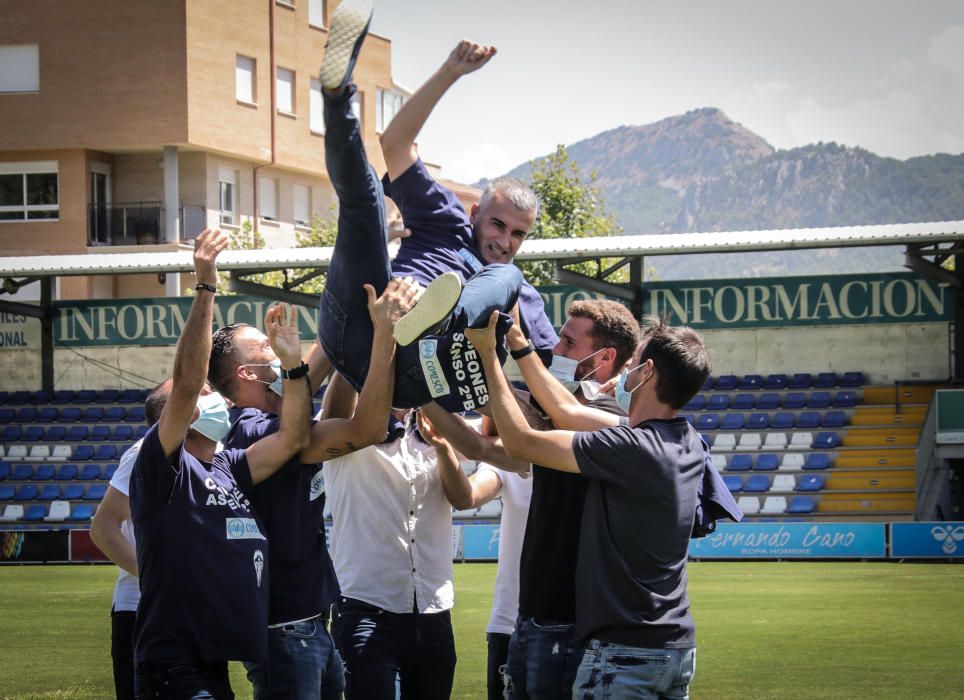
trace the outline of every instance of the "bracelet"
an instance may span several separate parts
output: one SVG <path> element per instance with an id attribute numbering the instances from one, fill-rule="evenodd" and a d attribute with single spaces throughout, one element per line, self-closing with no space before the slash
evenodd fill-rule
<path id="1" fill-rule="evenodd" d="M 510 355 L 514 360 L 518 360 L 524 358 L 536 350 L 530 338 L 526 347 L 518 350 L 510 350 Z"/>
<path id="2" fill-rule="evenodd" d="M 195 291 L 207 291 L 216 294 L 217 292 L 217 287 L 214 285 L 203 283 L 198 283 L 195 287 Z"/>
<path id="3" fill-rule="evenodd" d="M 281 377 L 286 380 L 295 380 L 307 376 L 309 371 L 309 367 L 303 360 L 300 365 L 294 369 L 288 370 L 281 368 L 280 371 Z"/>

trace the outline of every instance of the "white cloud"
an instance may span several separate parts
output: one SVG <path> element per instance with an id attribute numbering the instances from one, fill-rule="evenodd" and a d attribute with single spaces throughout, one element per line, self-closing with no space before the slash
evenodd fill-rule
<path id="1" fill-rule="evenodd" d="M 791 89 L 792 85 L 786 81 L 772 81 L 768 82 L 757 82 L 753 83 L 753 90 L 759 98 L 765 100 L 785 93 Z"/>
<path id="2" fill-rule="evenodd" d="M 933 38 L 928 48 L 927 55 L 931 64 L 948 69 L 959 77 L 964 78 L 964 26 L 954 25 L 949 27 Z"/>
<path id="3" fill-rule="evenodd" d="M 489 142 L 483 142 L 467 144 L 464 141 L 457 146 L 445 149 L 447 156 L 443 166 L 442 176 L 446 178 L 465 183 L 472 183 L 483 177 L 493 177 L 506 172 L 519 164 L 517 155 L 515 159 L 501 147 Z"/>

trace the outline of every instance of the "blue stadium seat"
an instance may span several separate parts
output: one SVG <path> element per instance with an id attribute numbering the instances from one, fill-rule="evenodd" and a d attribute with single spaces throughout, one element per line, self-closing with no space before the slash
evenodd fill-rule
<path id="1" fill-rule="evenodd" d="M 104 420 L 107 422 L 116 423 L 125 420 L 127 412 L 126 408 L 122 406 L 109 406 L 104 413 Z"/>
<path id="2" fill-rule="evenodd" d="M 118 389 L 104 389 L 99 392 L 98 396 L 100 403 L 114 403 L 118 400 L 120 393 Z"/>
<path id="3" fill-rule="evenodd" d="M 740 393 L 735 396 L 731 406 L 732 409 L 745 411 L 752 410 L 755 406 L 756 400 L 754 394 L 744 393 Z"/>
<path id="4" fill-rule="evenodd" d="M 43 485 L 39 496 L 40 500 L 49 501 L 60 499 L 61 495 L 61 488 L 59 484 L 47 484 Z"/>
<path id="5" fill-rule="evenodd" d="M 124 403 L 140 403 L 146 398 L 141 390 L 137 389 L 126 389 L 121 392 L 117 402 Z"/>
<path id="6" fill-rule="evenodd" d="M 780 408 L 781 403 L 779 394 L 775 393 L 762 393 L 757 400 L 757 409 L 762 410 L 774 410 Z"/>
<path id="7" fill-rule="evenodd" d="M 49 442 L 63 442 L 66 438 L 67 431 L 66 426 L 58 425 L 47 428 L 45 440 Z"/>
<path id="8" fill-rule="evenodd" d="M 54 402 L 59 403 L 69 403 L 73 401 L 76 392 L 73 390 L 57 390 L 54 394 Z"/>
<path id="9" fill-rule="evenodd" d="M 0 423 L 9 423 L 14 421 L 16 414 L 15 410 L 10 408 L 0 408 Z"/>
<path id="10" fill-rule="evenodd" d="M 78 445 L 73 454 L 73 459 L 80 461 L 89 460 L 94 456 L 94 448 L 90 445 Z"/>
<path id="11" fill-rule="evenodd" d="M 9 397 L 9 392 L 7 391 L 0 391 L 0 403 L 5 403 L 8 401 Z"/>
<path id="12" fill-rule="evenodd" d="M 24 404 L 28 403 L 30 398 L 31 392 L 24 390 L 17 390 L 11 394 L 9 399 L 9 403 L 14 404 Z"/>
<path id="13" fill-rule="evenodd" d="M 837 386 L 838 380 L 836 373 L 830 372 L 826 372 L 822 373 L 819 373 L 814 381 L 813 386 L 815 388 L 832 388 Z"/>
<path id="14" fill-rule="evenodd" d="M 39 464 L 35 467 L 32 479 L 35 481 L 49 481 L 54 479 L 56 471 L 54 464 Z"/>
<path id="15" fill-rule="evenodd" d="M 80 421 L 87 423 L 101 423 L 104 419 L 104 409 L 99 406 L 91 406 L 84 409 Z"/>
<path id="16" fill-rule="evenodd" d="M 85 404 L 94 402 L 97 398 L 97 392 L 93 390 L 85 389 L 77 392 L 74 398 L 74 403 Z"/>
<path id="17" fill-rule="evenodd" d="M 89 433 L 89 428 L 84 425 L 74 425 L 69 428 L 67 434 L 67 442 L 78 442 L 87 440 Z"/>
<path id="18" fill-rule="evenodd" d="M 752 474 L 747 478 L 743 488 L 744 492 L 765 492 L 769 490 L 770 486 L 770 480 L 767 475 L 759 474 Z"/>
<path id="19" fill-rule="evenodd" d="M 862 372 L 858 371 L 850 371 L 844 373 L 841 379 L 840 384 L 841 387 L 861 387 L 864 383 L 864 377 Z"/>
<path id="20" fill-rule="evenodd" d="M 820 431 L 815 437 L 812 445 L 812 449 L 832 449 L 837 447 L 841 444 L 841 439 L 838 433 L 831 431 Z"/>
<path id="21" fill-rule="evenodd" d="M 83 481 L 91 481 L 99 479 L 101 475 L 101 466 L 98 464 L 84 464 L 78 478 Z"/>
<path id="22" fill-rule="evenodd" d="M 134 433 L 135 440 L 142 439 L 146 434 L 149 428 L 145 423 L 140 425 L 136 426 Z"/>
<path id="23" fill-rule="evenodd" d="M 33 475 L 33 465 L 20 463 L 19 464 L 13 465 L 11 479 L 17 481 L 23 481 L 30 480 Z"/>
<path id="24" fill-rule="evenodd" d="M 803 469 L 808 470 L 822 470 L 827 469 L 830 465 L 830 455 L 823 453 L 818 453 L 814 452 L 807 455 L 806 463 L 804 464 Z"/>
<path id="25" fill-rule="evenodd" d="M 696 428 L 700 431 L 709 430 L 714 430 L 719 428 L 719 416 L 715 414 L 706 413 L 708 414 L 701 414 L 697 420 Z"/>
<path id="26" fill-rule="evenodd" d="M 23 428 L 22 439 L 25 442 L 39 442 L 44 440 L 44 429 L 42 426 L 30 425 Z"/>
<path id="27" fill-rule="evenodd" d="M 796 427 L 800 429 L 813 429 L 820 426 L 820 414 L 815 411 L 804 411 L 799 414 L 796 424 Z"/>
<path id="28" fill-rule="evenodd" d="M 778 391 L 786 388 L 789 381 L 787 375 L 783 373 L 769 374 L 762 388 L 769 390 L 777 389 Z"/>
<path id="29" fill-rule="evenodd" d="M 5 480 L 10 477 L 11 471 L 11 467 L 9 463 L 5 461 L 0 461 L 0 481 Z"/>
<path id="30" fill-rule="evenodd" d="M 715 382 L 714 378 L 710 375 L 705 381 L 701 391 L 705 392 L 711 390 L 713 387 Z"/>
<path id="31" fill-rule="evenodd" d="M 854 391 L 840 391 L 835 394 L 833 401 L 833 407 L 843 408 L 854 407 L 857 403 L 857 393 Z"/>
<path id="32" fill-rule="evenodd" d="M 51 392 L 44 390 L 39 390 L 32 393 L 30 397 L 30 403 L 37 405 L 50 403 L 53 397 Z"/>
<path id="33" fill-rule="evenodd" d="M 98 501 L 102 500 L 106 491 L 107 485 L 102 483 L 97 483 L 89 486 L 84 500 L 94 500 Z"/>
<path id="34" fill-rule="evenodd" d="M 55 479 L 59 481 L 66 481 L 76 479 L 78 475 L 78 468 L 76 464 L 64 464 L 60 466 Z"/>
<path id="35" fill-rule="evenodd" d="M 94 506 L 87 504 L 80 504 L 73 506 L 71 514 L 67 519 L 71 521 L 89 521 L 94 513 Z"/>
<path id="36" fill-rule="evenodd" d="M 796 488 L 799 491 L 820 491 L 824 486 L 825 481 L 823 476 L 819 474 L 808 474 L 802 476 L 798 482 Z"/>
<path id="37" fill-rule="evenodd" d="M 19 442 L 22 437 L 22 428 L 18 425 L 5 425 L 0 436 L 0 440 L 5 443 L 10 443 Z"/>
<path id="38" fill-rule="evenodd" d="M 788 389 L 805 389 L 810 387 L 812 381 L 812 377 L 810 373 L 794 373 L 787 386 Z"/>
<path id="39" fill-rule="evenodd" d="M 807 404 L 808 407 L 816 409 L 821 409 L 828 408 L 831 403 L 831 396 L 830 392 L 824 391 L 813 391 L 808 399 Z"/>
<path id="40" fill-rule="evenodd" d="M 716 391 L 733 391 L 739 386 L 739 379 L 734 375 L 722 375 L 716 379 L 715 388 Z"/>
<path id="41" fill-rule="evenodd" d="M 134 441 L 133 435 L 134 433 L 133 427 L 129 425 L 119 425 L 114 428 L 110 439 L 114 441 Z"/>
<path id="42" fill-rule="evenodd" d="M 778 455 L 771 453 L 767 453 L 758 455 L 754 468 L 755 471 L 775 471 L 779 466 L 779 459 Z"/>
<path id="43" fill-rule="evenodd" d="M 21 423 L 31 423 L 37 420 L 37 409 L 31 406 L 25 406 L 17 409 L 16 420 Z"/>
<path id="44" fill-rule="evenodd" d="M 118 467 L 118 464 L 109 464 L 105 466 L 101 479 L 105 481 L 110 481 L 114 475 Z"/>
<path id="45" fill-rule="evenodd" d="M 837 410 L 833 410 L 825 412 L 821 425 L 825 428 L 841 428 L 847 424 L 847 416 L 843 411 Z"/>
<path id="46" fill-rule="evenodd" d="M 734 454 L 727 464 L 727 471 L 746 471 L 750 470 L 753 464 L 753 461 L 751 456 L 747 454 Z"/>
<path id="47" fill-rule="evenodd" d="M 787 409 L 795 410 L 804 408 L 806 404 L 806 395 L 802 392 L 788 392 L 784 398 L 783 403 L 783 407 Z"/>
<path id="48" fill-rule="evenodd" d="M 691 425 L 695 427 L 695 420 L 693 415 L 688 413 L 681 413 L 677 415 L 685 420 Z"/>
<path id="49" fill-rule="evenodd" d="M 739 493 L 742 489 L 742 477 L 735 475 L 725 475 L 723 478 L 725 484 L 731 493 Z"/>
<path id="50" fill-rule="evenodd" d="M 776 413 L 771 421 L 770 427 L 775 430 L 785 430 L 793 427 L 795 422 L 795 417 L 793 413 L 784 411 Z"/>
<path id="51" fill-rule="evenodd" d="M 102 444 L 97 447 L 95 452 L 94 459 L 101 462 L 116 459 L 118 455 L 116 446 L 112 444 Z"/>
<path id="52" fill-rule="evenodd" d="M 13 485 L 5 484 L 0 484 L 0 502 L 9 501 L 14 499 L 16 491 L 16 489 Z"/>
<path id="53" fill-rule="evenodd" d="M 812 513 L 815 509 L 815 503 L 812 497 L 808 496 L 797 495 L 792 498 L 791 502 L 786 511 L 789 514 L 807 514 Z"/>
<path id="54" fill-rule="evenodd" d="M 706 404 L 706 399 L 704 395 L 700 394 L 696 394 L 684 405 L 683 410 L 690 411 L 699 411 L 703 410 Z"/>
<path id="55" fill-rule="evenodd" d="M 112 430 L 109 425 L 96 425 L 91 428 L 90 434 L 88 439 L 92 442 L 103 442 L 111 439 Z"/>
<path id="56" fill-rule="evenodd" d="M 43 521 L 49 511 L 46 505 L 37 503 L 29 505 L 22 519 L 23 521 L 32 522 L 36 522 Z"/>
<path id="57" fill-rule="evenodd" d="M 81 409 L 75 406 L 64 407 L 60 412 L 59 422 L 75 422 L 79 420 L 81 415 Z"/>
<path id="58" fill-rule="evenodd" d="M 739 389 L 744 390 L 757 390 L 763 387 L 764 382 L 762 376 L 758 374 L 747 374 L 742 379 L 739 386 Z"/>
<path id="59" fill-rule="evenodd" d="M 707 402 L 706 409 L 712 411 L 724 411 L 729 408 L 730 400 L 729 396 L 726 394 L 712 394 Z"/>
<path id="60" fill-rule="evenodd" d="M 69 484 L 64 487 L 63 494 L 64 500 L 80 500 L 84 498 L 85 486 L 82 484 L 73 483 L 75 484 Z"/>
<path id="61" fill-rule="evenodd" d="M 734 412 L 729 412 L 724 414 L 719 427 L 723 430 L 741 430 L 744 426 L 744 416 L 742 413 Z"/>
<path id="62" fill-rule="evenodd" d="M 142 423 L 146 421 L 144 407 L 141 405 L 131 406 L 124 421 L 135 423 Z"/>
<path id="63" fill-rule="evenodd" d="M 59 412 L 57 408 L 53 406 L 44 406 L 39 409 L 38 416 L 38 422 L 47 423 L 57 422 L 59 419 Z"/>
<path id="64" fill-rule="evenodd" d="M 37 485 L 33 484 L 23 484 L 18 487 L 16 492 L 15 499 L 17 501 L 24 501 L 35 500 L 39 493 L 39 489 Z"/>

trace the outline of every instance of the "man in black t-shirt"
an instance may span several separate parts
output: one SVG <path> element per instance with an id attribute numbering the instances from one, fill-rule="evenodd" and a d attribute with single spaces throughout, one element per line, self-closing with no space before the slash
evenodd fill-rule
<path id="1" fill-rule="evenodd" d="M 629 696 L 686 698 L 695 667 L 695 632 L 686 591 L 686 566 L 688 545 L 699 501 L 698 490 L 705 470 L 705 453 L 698 434 L 677 412 L 702 386 L 710 371 L 709 355 L 699 334 L 690 329 L 655 321 L 646 329 L 629 371 L 621 372 L 615 401 L 629 413 L 629 425 L 620 425 L 616 417 L 579 404 L 559 394 L 560 404 L 567 406 L 568 416 L 554 409 L 553 422 L 567 430 L 533 431 L 523 419 L 503 375 L 499 373 L 493 328 L 466 332 L 479 351 L 490 378 L 490 407 L 508 455 L 588 478 L 589 484 L 582 517 L 576 576 L 576 637 L 586 647 L 572 691 L 578 697 L 595 697 L 604 683 L 614 697 Z"/>

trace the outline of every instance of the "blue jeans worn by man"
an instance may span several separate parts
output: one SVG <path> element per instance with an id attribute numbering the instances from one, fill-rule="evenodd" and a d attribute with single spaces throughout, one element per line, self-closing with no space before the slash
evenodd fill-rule
<path id="1" fill-rule="evenodd" d="M 321 699 L 337 700 L 341 698 L 345 686 L 344 671 L 341 659 L 326 628 L 327 615 L 308 620 L 268 628 L 268 648 L 271 665 L 265 662 L 246 664 L 249 679 L 253 684 L 256 698 L 275 698 L 271 691 L 272 686 L 284 688 L 282 697 L 288 698 L 293 691 L 295 697 L 317 697 L 319 687 L 322 691 Z"/>
<path id="2" fill-rule="evenodd" d="M 528 617 L 520 616 L 509 642 L 509 651 L 506 669 L 508 698 L 516 700 L 536 700 L 542 698 L 556 699 L 569 697 L 582 654 L 581 646 L 575 642 L 575 624 L 540 622 Z"/>
<path id="3" fill-rule="evenodd" d="M 696 648 L 668 648 L 648 649 L 591 640 L 588 645 L 573 688 L 573 697 L 586 700 L 618 699 L 655 700 L 689 700 L 689 684 L 695 672 Z"/>

